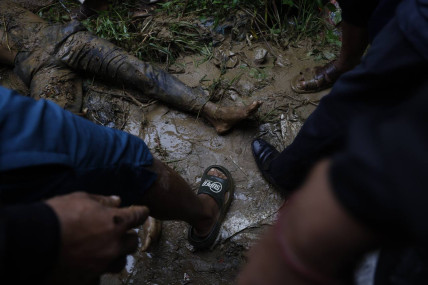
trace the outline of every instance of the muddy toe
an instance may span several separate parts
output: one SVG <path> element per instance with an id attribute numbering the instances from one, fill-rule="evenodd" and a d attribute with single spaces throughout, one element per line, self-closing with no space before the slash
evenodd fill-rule
<path id="1" fill-rule="evenodd" d="M 254 101 L 249 107 L 247 110 L 247 114 L 249 114 L 246 116 L 250 116 L 250 115 L 255 113 L 259 108 L 262 104 L 264 102 L 260 101 Z"/>
<path id="2" fill-rule="evenodd" d="M 147 251 L 151 248 L 159 241 L 162 229 L 162 222 L 152 217 L 148 217 L 148 218 L 141 228 L 138 234 L 140 238 L 142 243 L 141 250 L 143 252 Z"/>

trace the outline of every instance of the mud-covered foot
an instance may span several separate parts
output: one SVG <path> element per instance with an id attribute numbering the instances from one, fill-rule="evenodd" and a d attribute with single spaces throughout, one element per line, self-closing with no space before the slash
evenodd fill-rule
<path id="1" fill-rule="evenodd" d="M 230 130 L 231 128 L 239 122 L 247 118 L 258 110 L 262 103 L 261 101 L 254 101 L 251 105 L 244 107 L 221 107 L 209 101 L 204 107 L 202 114 L 214 127 L 219 135 L 223 134 Z"/>
<path id="2" fill-rule="evenodd" d="M 232 177 L 229 171 L 223 167 L 218 165 L 214 165 L 207 168 L 204 173 L 201 180 L 201 184 L 198 191 L 198 196 L 204 206 L 206 213 L 206 218 L 202 219 L 192 227 L 189 228 L 188 237 L 190 243 L 197 249 L 205 249 L 212 246 L 217 238 L 222 223 L 233 199 L 234 189 L 234 185 Z"/>
<path id="3" fill-rule="evenodd" d="M 157 243 L 160 237 L 162 229 L 162 222 L 152 217 L 149 217 L 145 222 L 138 233 L 142 243 L 141 250 L 142 251 L 144 252 L 149 250 L 153 245 Z"/>

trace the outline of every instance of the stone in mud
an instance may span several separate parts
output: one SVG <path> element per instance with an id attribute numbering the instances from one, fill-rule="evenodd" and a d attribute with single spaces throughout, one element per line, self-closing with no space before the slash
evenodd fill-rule
<path id="1" fill-rule="evenodd" d="M 262 48 L 257 48 L 254 53 L 254 58 L 253 62 L 258 65 L 261 64 L 263 64 L 265 62 L 267 54 L 268 53 L 266 49 Z"/>
<path id="2" fill-rule="evenodd" d="M 291 113 L 285 114 L 287 115 L 283 114 L 280 116 L 280 123 L 281 131 L 283 142 L 282 142 L 284 146 L 287 146 L 291 144 L 301 128 L 303 124 L 299 121 L 298 117 L 294 114 L 290 112 Z"/>
<path id="3" fill-rule="evenodd" d="M 237 56 L 238 55 L 231 51 L 231 46 L 230 42 L 226 42 L 223 44 L 214 51 L 214 57 L 213 61 L 215 65 L 221 68 L 226 68 L 230 69 L 236 67 L 239 61 Z"/>
<path id="4" fill-rule="evenodd" d="M 281 54 L 279 54 L 276 58 L 275 62 L 275 66 L 283 67 L 291 65 L 290 64 L 290 60 L 286 57 L 285 57 Z"/>

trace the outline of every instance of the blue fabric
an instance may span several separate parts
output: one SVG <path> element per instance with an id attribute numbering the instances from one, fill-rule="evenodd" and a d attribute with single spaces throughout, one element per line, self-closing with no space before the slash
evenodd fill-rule
<path id="1" fill-rule="evenodd" d="M 135 203 L 137 198 L 152 185 L 156 178 L 155 174 L 144 168 L 152 164 L 153 158 L 146 144 L 140 139 L 124 132 L 100 126 L 62 109 L 54 103 L 47 100 L 36 101 L 22 96 L 10 90 L 0 87 L 0 172 L 11 171 L 18 172 L 22 169 L 47 165 L 59 165 L 67 167 L 70 171 L 63 180 L 67 185 L 63 185 L 59 192 L 50 194 L 65 194 L 65 192 L 80 190 L 107 195 L 115 194 L 120 195 L 126 204 Z M 13 191 L 13 184 L 3 185 L 0 180 L 0 190 Z M 52 182 L 50 178 L 45 181 L 47 188 Z"/>

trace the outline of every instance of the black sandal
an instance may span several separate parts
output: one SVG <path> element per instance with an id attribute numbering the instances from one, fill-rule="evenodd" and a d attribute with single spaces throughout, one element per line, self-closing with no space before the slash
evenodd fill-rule
<path id="1" fill-rule="evenodd" d="M 218 165 L 212 165 L 207 168 L 203 174 L 197 194 L 206 194 L 210 196 L 215 200 L 219 207 L 220 215 L 216 223 L 213 227 L 208 235 L 204 237 L 199 237 L 195 235 L 192 226 L 189 227 L 188 234 L 188 240 L 193 247 L 198 250 L 210 248 L 216 240 L 220 230 L 223 221 L 229 208 L 234 196 L 234 185 L 232 177 L 229 171 L 223 167 Z M 226 180 L 218 177 L 206 174 L 213 168 L 221 171 L 227 178 Z M 227 192 L 229 194 L 226 200 L 225 199 Z"/>

